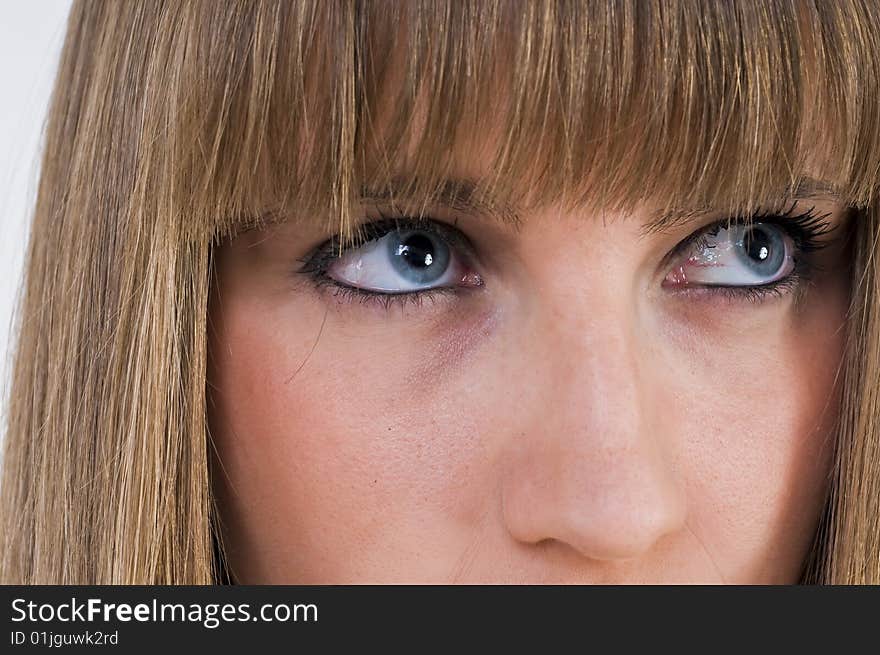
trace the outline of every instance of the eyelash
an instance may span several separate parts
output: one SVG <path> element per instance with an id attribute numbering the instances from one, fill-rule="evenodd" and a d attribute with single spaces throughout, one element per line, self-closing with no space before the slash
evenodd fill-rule
<path id="1" fill-rule="evenodd" d="M 397 306 L 433 304 L 444 297 L 471 290 L 461 287 L 444 287 L 397 293 L 376 292 L 343 284 L 329 277 L 326 272 L 331 263 L 349 248 L 356 248 L 384 236 L 394 229 L 428 231 L 445 240 L 451 248 L 464 248 L 466 252 L 474 252 L 470 241 L 452 225 L 431 219 L 386 215 L 379 211 L 380 219 L 360 225 L 354 239 L 347 244 L 337 235 L 327 240 L 304 259 L 297 259 L 303 265 L 295 272 L 307 275 L 317 288 L 327 291 L 344 302 L 375 303 L 387 310 Z M 780 297 L 797 289 L 819 269 L 809 256 L 829 244 L 818 239 L 833 230 L 828 219 L 830 214 L 815 214 L 815 206 L 799 214 L 793 213 L 797 203 L 792 203 L 788 210 L 782 211 L 759 210 L 747 216 L 738 216 L 722 219 L 695 232 L 680 242 L 663 259 L 663 266 L 673 261 L 695 243 L 704 241 L 725 226 L 758 222 L 780 226 L 795 243 L 795 270 L 784 278 L 764 285 L 750 286 L 703 286 L 683 290 L 676 293 L 711 293 L 718 296 L 759 302 L 772 297 Z"/>

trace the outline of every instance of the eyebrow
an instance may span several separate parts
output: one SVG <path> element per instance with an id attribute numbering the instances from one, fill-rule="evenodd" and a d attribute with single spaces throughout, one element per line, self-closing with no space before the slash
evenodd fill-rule
<path id="1" fill-rule="evenodd" d="M 425 207 L 443 207 L 468 214 L 497 221 L 519 231 L 523 222 L 523 213 L 522 209 L 491 196 L 481 189 L 477 182 L 470 178 L 447 178 L 440 181 L 431 197 L 422 201 L 407 193 L 407 187 L 402 178 L 395 178 L 382 188 L 362 188 L 360 197 L 363 202 L 374 204 L 421 204 Z M 643 236 L 681 226 L 718 210 L 709 204 L 701 207 L 673 209 L 655 216 L 644 224 L 641 231 Z M 779 196 L 780 202 L 795 199 L 806 199 L 817 197 L 839 196 L 838 190 L 828 182 L 809 177 L 801 177 L 792 188 Z M 410 187 L 418 188 L 420 184 L 411 182 Z"/>
<path id="2" fill-rule="evenodd" d="M 700 207 L 687 209 L 674 209 L 662 213 L 651 220 L 644 225 L 641 232 L 643 236 L 683 226 L 690 222 L 704 217 L 718 209 L 710 205 L 705 205 Z M 780 203 L 792 200 L 801 200 L 813 198 L 832 197 L 840 197 L 839 191 L 830 183 L 810 177 L 801 177 L 793 187 L 779 195 L 778 199 Z"/>
<path id="3" fill-rule="evenodd" d="M 448 178 L 440 181 L 429 198 L 425 199 L 413 197 L 407 193 L 405 184 L 399 179 L 392 180 L 388 185 L 381 188 L 362 188 L 360 196 L 362 201 L 366 203 L 395 205 L 402 204 L 421 204 L 426 207 L 439 206 L 469 214 L 491 219 L 510 226 L 518 231 L 522 223 L 522 213 L 519 208 L 491 196 L 481 189 L 475 180 L 468 178 Z M 411 186 L 418 188 L 419 183 L 411 183 Z"/>

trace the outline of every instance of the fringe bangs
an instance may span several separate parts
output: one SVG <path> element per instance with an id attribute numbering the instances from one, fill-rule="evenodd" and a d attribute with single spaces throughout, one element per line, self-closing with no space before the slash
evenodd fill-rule
<path id="1" fill-rule="evenodd" d="M 357 204 L 364 189 L 377 190 L 426 206 L 465 169 L 477 193 L 485 199 L 530 207 L 558 201 L 569 207 L 625 211 L 644 201 L 663 212 L 707 206 L 742 212 L 790 193 L 805 176 L 821 179 L 854 206 L 865 206 L 876 196 L 880 166 L 879 45 L 876 32 L 865 28 L 880 23 L 880 6 L 867 2 L 812 3 L 789 0 L 743 3 L 645 1 L 508 3 L 488 0 L 449 2 L 198 4 L 176 9 L 167 65 L 155 67 L 161 122 L 174 127 L 171 148 L 174 164 L 165 168 L 167 180 L 199 227 L 225 234 L 240 224 L 271 218 L 323 220 L 328 229 L 347 230 L 356 220 Z"/>

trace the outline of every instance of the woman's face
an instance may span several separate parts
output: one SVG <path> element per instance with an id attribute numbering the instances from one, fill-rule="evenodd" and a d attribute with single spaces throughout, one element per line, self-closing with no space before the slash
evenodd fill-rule
<path id="1" fill-rule="evenodd" d="M 548 208 L 519 215 L 518 227 L 486 215 L 487 207 L 428 207 L 429 222 L 382 219 L 391 209 L 365 200 L 364 220 L 374 222 L 363 243 L 337 257 L 318 221 L 292 220 L 239 236 L 216 251 L 218 283 L 211 311 L 212 432 L 218 457 L 215 475 L 231 568 L 238 581 L 252 583 L 455 582 L 578 583 L 672 582 L 787 583 L 797 582 L 823 507 L 837 407 L 833 389 L 842 354 L 848 286 L 843 238 L 847 213 L 834 197 L 817 192 L 773 208 L 751 228 L 709 211 L 652 231 L 658 214 L 648 205 L 628 215 Z"/>

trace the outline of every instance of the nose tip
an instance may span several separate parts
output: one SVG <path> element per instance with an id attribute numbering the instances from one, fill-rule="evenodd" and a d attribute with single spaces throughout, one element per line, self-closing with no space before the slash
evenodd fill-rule
<path id="1" fill-rule="evenodd" d="M 556 466 L 546 467 L 548 460 L 532 453 L 512 476 L 506 476 L 502 492 L 505 523 L 511 536 L 518 541 L 531 544 L 552 540 L 564 543 L 586 558 L 597 560 L 623 560 L 637 558 L 646 554 L 665 537 L 682 529 L 686 519 L 686 507 L 683 495 L 657 459 L 631 455 L 612 470 L 607 462 L 600 473 L 576 456 L 560 469 L 560 459 L 554 457 Z"/>
<path id="2" fill-rule="evenodd" d="M 634 559 L 645 555 L 665 537 L 678 531 L 684 523 L 684 504 L 670 494 L 662 497 L 634 499 L 618 502 L 608 500 L 589 511 L 584 511 L 583 507 L 573 505 L 562 510 L 559 522 L 552 531 L 556 539 L 569 545 L 585 557 L 597 560 L 621 560 Z"/>

